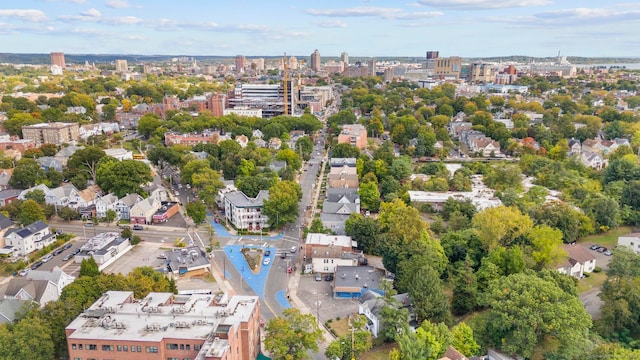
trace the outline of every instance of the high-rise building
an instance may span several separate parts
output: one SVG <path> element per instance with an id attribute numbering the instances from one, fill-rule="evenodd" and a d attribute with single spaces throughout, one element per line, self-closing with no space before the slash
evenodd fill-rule
<path id="1" fill-rule="evenodd" d="M 319 51 L 316 49 L 311 55 L 310 64 L 311 62 L 311 68 L 312 70 L 317 72 L 320 71 L 321 56 L 320 55 Z"/>
<path id="2" fill-rule="evenodd" d="M 127 72 L 128 70 L 127 60 L 125 59 L 117 59 L 116 61 L 115 59 L 115 64 L 116 72 Z"/>
<path id="3" fill-rule="evenodd" d="M 349 56 L 347 52 L 342 52 L 341 57 L 341 61 L 346 65 L 350 64 L 349 63 Z"/>
<path id="4" fill-rule="evenodd" d="M 51 58 L 51 65 L 55 65 L 59 66 L 64 69 L 65 67 L 65 57 L 64 53 L 60 52 L 53 52 L 50 54 Z"/>
<path id="5" fill-rule="evenodd" d="M 223 116 L 224 111 L 225 107 L 226 95 L 222 94 L 215 93 L 210 95 L 207 99 L 208 103 L 208 108 L 211 112 L 213 116 L 218 117 Z"/>
<path id="6" fill-rule="evenodd" d="M 426 59 L 429 60 L 435 59 L 439 57 L 439 51 L 427 51 L 426 54 Z"/>
<path id="7" fill-rule="evenodd" d="M 255 68 L 257 71 L 261 72 L 265 70 L 265 59 L 263 58 L 257 58 L 259 59 L 254 59 L 253 62 L 256 65 Z"/>
<path id="8" fill-rule="evenodd" d="M 235 59 L 235 69 L 236 73 L 243 73 L 247 65 L 246 61 L 246 57 L 243 55 L 237 55 Z"/>
<path id="9" fill-rule="evenodd" d="M 237 296 L 229 297 L 225 294 L 207 294 L 177 295 L 170 293 L 151 292 L 144 299 L 135 299 L 133 291 L 107 291 L 104 295 L 70 323 L 65 330 L 70 359 L 113 359 L 162 360 L 168 359 L 253 360 L 258 357 L 260 350 L 260 302 L 257 296 Z"/>
<path id="10" fill-rule="evenodd" d="M 294 70 L 298 69 L 298 61 L 296 57 L 292 56 L 289 59 L 288 63 L 288 67 L 290 70 Z"/>
<path id="11" fill-rule="evenodd" d="M 367 75 L 370 76 L 376 76 L 376 60 L 375 58 L 368 60 L 367 69 Z"/>
<path id="12" fill-rule="evenodd" d="M 56 122 L 52 123 L 44 123 L 22 126 L 23 138 L 34 141 L 38 147 L 44 144 L 51 144 L 60 145 L 64 143 L 69 143 L 80 139 L 79 126 L 77 123 L 69 123 Z"/>
<path id="13" fill-rule="evenodd" d="M 434 70 L 435 75 L 444 76 L 451 76 L 459 78 L 462 67 L 462 59 L 459 57 L 450 57 L 446 58 L 439 58 L 435 59 L 435 63 Z"/>

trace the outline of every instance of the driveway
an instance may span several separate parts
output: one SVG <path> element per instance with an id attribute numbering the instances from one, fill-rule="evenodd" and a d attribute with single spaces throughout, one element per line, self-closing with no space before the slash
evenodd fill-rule
<path id="1" fill-rule="evenodd" d="M 330 319 L 343 318 L 358 312 L 358 305 L 357 300 L 345 299 L 334 299 L 332 291 L 332 281 L 317 281 L 315 279 L 315 275 L 304 275 L 300 277 L 299 284 L 297 291 L 297 297 L 305 303 L 305 304 L 314 315 L 318 316 L 322 323 Z"/>

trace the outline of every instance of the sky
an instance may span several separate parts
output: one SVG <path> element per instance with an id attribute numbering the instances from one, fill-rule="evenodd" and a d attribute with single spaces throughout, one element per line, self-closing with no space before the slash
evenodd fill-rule
<path id="1" fill-rule="evenodd" d="M 133 54 L 156 55 L 276 56 L 284 54 L 307 57 L 316 49 L 324 56 L 339 56 L 343 51 L 354 57 L 397 56 L 423 57 L 427 50 L 440 50 L 440 56 L 479 57 L 521 55 L 541 57 L 557 55 L 595 57 L 640 57 L 640 2 L 627 0 L 426 0 L 401 1 L 351 0 L 305 0 L 301 1 L 263 0 L 0 0 L 0 52 L 17 53 L 45 53 L 60 51 L 69 54 Z"/>

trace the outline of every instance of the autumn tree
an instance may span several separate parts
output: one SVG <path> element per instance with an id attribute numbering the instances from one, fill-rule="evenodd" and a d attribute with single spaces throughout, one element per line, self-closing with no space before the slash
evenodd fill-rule
<path id="1" fill-rule="evenodd" d="M 511 207 L 499 206 L 497 207 L 489 208 L 482 211 L 475 215 L 472 222 L 474 228 L 477 232 L 484 248 L 490 250 L 500 245 L 509 246 L 519 237 L 526 234 L 531 230 L 533 223 L 529 216 L 520 212 L 517 207 Z"/>

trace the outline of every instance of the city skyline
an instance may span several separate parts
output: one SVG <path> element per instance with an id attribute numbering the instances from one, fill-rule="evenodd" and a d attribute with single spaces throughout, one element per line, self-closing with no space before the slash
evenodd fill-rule
<path id="1" fill-rule="evenodd" d="M 276 56 L 284 52 L 297 56 L 309 56 L 316 48 L 322 56 L 339 57 L 343 51 L 355 56 L 398 56 L 421 57 L 429 50 L 439 50 L 441 56 L 479 57 L 521 55 L 541 57 L 557 55 L 595 57 L 632 57 L 640 55 L 637 49 L 640 42 L 635 30 L 640 24 L 640 4 L 615 0 L 602 7 L 578 0 L 422 0 L 394 3 L 371 0 L 357 1 L 315 1 L 298 4 L 281 0 L 262 2 L 251 0 L 223 4 L 198 0 L 182 3 L 141 0 L 24 0 L 10 9 L 0 8 L 0 52 L 16 53 L 117 54 L 163 55 Z"/>

